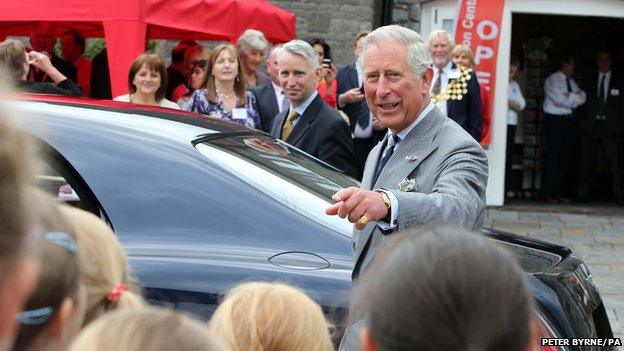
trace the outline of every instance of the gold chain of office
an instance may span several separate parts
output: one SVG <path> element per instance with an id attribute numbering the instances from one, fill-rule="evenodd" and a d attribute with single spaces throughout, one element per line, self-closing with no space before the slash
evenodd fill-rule
<path id="1" fill-rule="evenodd" d="M 449 81 L 444 91 L 439 94 L 434 95 L 430 96 L 434 104 L 442 101 L 449 100 L 461 100 L 464 95 L 468 93 L 467 87 L 468 82 L 471 78 L 472 69 L 468 68 L 458 65 L 457 68 L 460 73 L 460 77 L 456 79 L 449 80 Z"/>

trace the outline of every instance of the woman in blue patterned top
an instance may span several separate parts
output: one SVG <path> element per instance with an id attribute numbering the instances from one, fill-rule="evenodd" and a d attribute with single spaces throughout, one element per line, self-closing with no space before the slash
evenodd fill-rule
<path id="1" fill-rule="evenodd" d="M 199 89 L 192 94 L 188 110 L 235 122 L 257 129 L 261 129 L 261 125 L 254 95 L 246 90 L 244 73 L 242 67 L 242 61 L 234 45 L 223 43 L 214 48 L 208 59 L 207 71 L 209 75 L 204 89 Z"/>

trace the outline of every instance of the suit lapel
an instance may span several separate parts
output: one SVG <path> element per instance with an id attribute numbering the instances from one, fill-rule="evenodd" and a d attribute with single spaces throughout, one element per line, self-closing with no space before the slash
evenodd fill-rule
<path id="1" fill-rule="evenodd" d="M 374 167 L 366 167 L 362 186 L 366 189 L 386 188 L 394 190 L 400 181 L 404 178 L 408 177 L 420 164 L 425 159 L 439 146 L 433 142 L 438 133 L 440 125 L 444 122 L 445 118 L 439 110 L 434 107 L 416 127 L 414 127 L 401 143 L 382 171 L 376 183 L 371 188 L 369 185 L 372 180 L 372 174 L 375 170 L 378 158 L 374 162 Z M 362 252 L 376 227 L 375 223 L 371 223 L 360 232 L 354 229 L 354 237 L 357 242 L 355 256 L 355 267 L 354 272 L 359 269 L 358 263 Z M 372 150 L 367 163 L 373 161 L 369 158 L 373 156 L 378 157 L 386 144 L 387 134 L 383 142 L 379 144 Z M 406 159 L 409 155 L 410 160 L 415 158 L 414 162 Z M 377 155 L 372 155 L 376 148 Z"/>
<path id="2" fill-rule="evenodd" d="M 275 118 L 272 124 L 272 137 L 276 138 L 277 139 L 281 139 L 281 131 L 285 122 L 286 118 L 286 117 L 289 112 L 288 110 L 284 110 L 284 111 L 278 114 Z"/>
<path id="3" fill-rule="evenodd" d="M 437 128 L 443 120 L 441 112 L 436 107 L 424 117 L 424 118 L 399 144 L 396 150 L 382 171 L 373 187 L 388 187 L 393 190 L 399 182 L 410 174 L 430 153 L 436 149 L 438 145 L 432 142 L 437 133 Z"/>
<path id="4" fill-rule="evenodd" d="M 384 137 L 370 152 L 366 162 L 367 167 L 365 167 L 361 184 L 363 189 L 372 189 L 372 182 L 377 165 L 380 159 L 381 155 L 387 144 L 388 134 L 386 133 Z"/>
<path id="5" fill-rule="evenodd" d="M 280 113 L 279 112 L 279 104 L 281 103 L 276 95 L 275 90 L 270 82 L 269 84 L 267 84 L 265 89 L 266 91 L 267 98 L 270 102 L 271 113 L 274 117 L 275 116 Z"/>
<path id="6" fill-rule="evenodd" d="M 309 128 L 314 119 L 316 119 L 319 110 L 323 102 L 320 96 L 321 95 L 317 95 L 306 109 L 302 116 L 300 116 L 286 142 L 292 145 L 296 145 L 296 144 L 303 136 Z"/>

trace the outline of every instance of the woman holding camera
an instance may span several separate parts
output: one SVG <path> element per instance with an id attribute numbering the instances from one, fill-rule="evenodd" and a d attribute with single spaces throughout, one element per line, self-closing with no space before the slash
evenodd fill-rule
<path id="1" fill-rule="evenodd" d="M 8 39 L 0 44 L 0 67 L 4 68 L 7 72 L 16 81 L 16 85 L 18 89 L 25 92 L 74 96 L 83 96 L 82 92 L 78 86 L 59 71 L 52 64 L 49 57 L 42 53 L 31 51 L 27 53 L 25 47 L 20 41 L 12 39 Z M 32 65 L 45 73 L 54 82 L 30 82 L 26 79 L 31 66 Z"/>
<path id="2" fill-rule="evenodd" d="M 336 82 L 337 71 L 336 67 L 332 64 L 331 50 L 328 44 L 321 38 L 314 38 L 309 41 L 309 43 L 315 50 L 319 58 L 319 66 L 321 66 L 323 70 L 322 78 L 317 85 L 317 90 L 325 102 L 333 108 L 337 108 L 337 80 Z"/>

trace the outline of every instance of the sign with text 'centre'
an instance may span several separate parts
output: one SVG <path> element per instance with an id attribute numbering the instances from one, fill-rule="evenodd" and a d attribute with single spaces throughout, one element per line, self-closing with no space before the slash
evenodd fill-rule
<path id="1" fill-rule="evenodd" d="M 458 0 L 458 17 L 456 23 L 455 40 L 457 44 L 465 45 L 473 51 L 475 59 L 475 70 L 479 83 L 484 86 L 489 103 L 483 107 L 483 128 L 484 134 L 480 144 L 490 145 L 491 131 L 491 119 L 495 97 L 495 76 L 500 33 L 504 4 L 504 0 Z"/>

